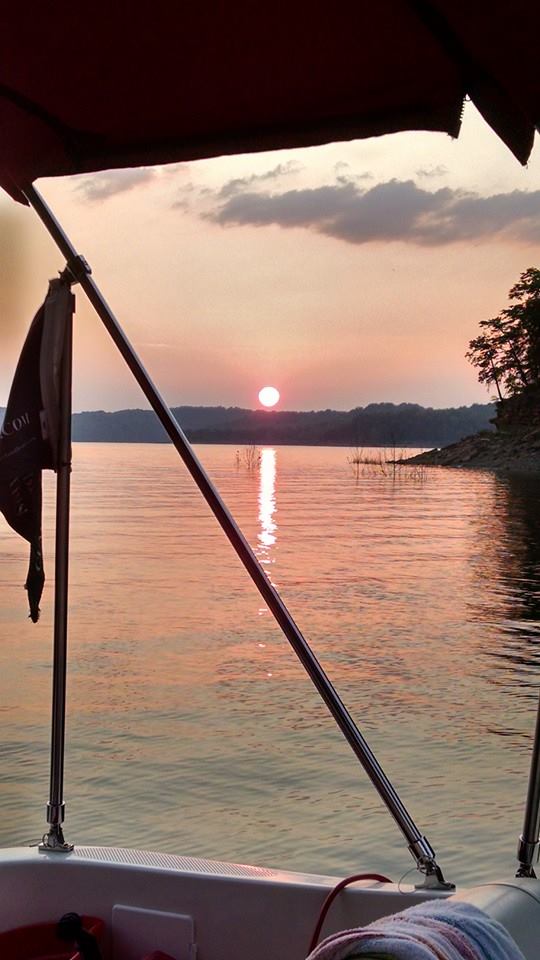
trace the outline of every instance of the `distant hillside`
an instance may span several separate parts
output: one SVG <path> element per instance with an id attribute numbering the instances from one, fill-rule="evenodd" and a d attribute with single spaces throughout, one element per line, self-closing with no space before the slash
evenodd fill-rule
<path id="1" fill-rule="evenodd" d="M 193 442 L 244 444 L 281 444 L 355 446 L 417 446 L 424 447 L 441 446 L 455 442 L 472 433 L 491 428 L 490 420 L 495 415 L 495 406 L 490 404 L 444 409 L 425 408 L 416 404 L 375 403 L 346 412 L 329 410 L 307 412 L 250 410 L 239 408 L 182 406 L 172 409 L 182 428 Z M 110 413 L 102 411 L 84 412 L 73 415 L 73 440 L 78 441 L 107 442 L 167 442 L 166 435 L 153 411 L 134 409 Z M 0 422 L 4 412 L 0 407 Z"/>
<path id="2" fill-rule="evenodd" d="M 173 412 L 189 439 L 196 442 L 242 444 L 278 444 L 368 446 L 439 446 L 453 442 L 478 431 L 491 428 L 490 421 L 496 411 L 493 404 L 444 409 L 424 408 L 416 404 L 377 403 L 345 412 L 328 410 L 307 412 L 254 411 L 238 408 L 185 406 L 174 408 Z M 122 442 L 168 442 L 165 433 L 152 410 L 125 410 L 112 413 L 100 411 L 75 414 L 73 418 L 73 439 L 80 441 Z"/>

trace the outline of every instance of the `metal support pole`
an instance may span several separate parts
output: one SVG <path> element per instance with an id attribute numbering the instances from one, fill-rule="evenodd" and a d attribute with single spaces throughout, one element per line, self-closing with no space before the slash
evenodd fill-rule
<path id="1" fill-rule="evenodd" d="M 34 187 L 30 186 L 23 192 L 67 261 L 67 268 L 80 284 L 105 326 L 213 513 L 333 717 L 404 836 L 419 870 L 426 875 L 426 886 L 448 889 L 454 885 L 445 883 L 433 850 L 412 819 L 402 802 L 315 656 L 205 471 L 172 413 L 154 385 L 92 277 L 86 261 L 79 255 L 43 198 Z"/>
<path id="2" fill-rule="evenodd" d="M 44 851 L 65 852 L 73 850 L 73 845 L 66 842 L 63 833 L 65 806 L 63 795 L 65 738 L 67 641 L 69 562 L 70 481 L 71 469 L 71 416 L 73 313 L 67 319 L 62 360 L 60 391 L 60 406 L 56 502 L 55 575 L 53 672 L 51 743 L 50 798 L 47 807 L 47 820 L 49 827 L 39 848 Z M 72 278 L 66 278 L 65 282 L 70 283 Z"/>
<path id="3" fill-rule="evenodd" d="M 523 830 L 518 843 L 517 858 L 520 865 L 515 876 L 535 878 L 536 874 L 533 867 L 533 863 L 538 860 L 540 831 L 540 697 L 539 700 L 530 768 L 527 797 L 524 817 Z"/>

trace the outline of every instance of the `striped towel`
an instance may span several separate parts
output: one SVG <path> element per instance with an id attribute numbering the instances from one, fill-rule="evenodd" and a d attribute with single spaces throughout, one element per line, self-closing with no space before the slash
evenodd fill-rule
<path id="1" fill-rule="evenodd" d="M 447 900 L 432 900 L 388 917 L 380 919 L 365 927 L 341 932 L 326 938 L 310 955 L 309 960 L 342 960 L 355 957 L 397 960 L 525 960 L 522 953 L 503 926 L 469 903 Z"/>

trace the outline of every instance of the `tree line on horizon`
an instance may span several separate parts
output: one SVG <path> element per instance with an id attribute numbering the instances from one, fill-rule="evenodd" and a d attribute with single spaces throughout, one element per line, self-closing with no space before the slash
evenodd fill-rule
<path id="1" fill-rule="evenodd" d="M 348 411 L 323 410 L 306 412 L 249 410 L 240 408 L 184 406 L 173 408 L 173 413 L 192 442 L 225 443 L 241 445 L 264 444 L 404 447 L 433 447 L 455 442 L 463 437 L 492 427 L 490 422 L 495 412 L 494 404 L 476 404 L 456 408 L 434 409 L 411 403 L 374 403 Z M 153 411 L 134 409 L 114 412 L 96 411 L 73 414 L 73 441 L 92 442 L 168 442 L 168 438 Z"/>

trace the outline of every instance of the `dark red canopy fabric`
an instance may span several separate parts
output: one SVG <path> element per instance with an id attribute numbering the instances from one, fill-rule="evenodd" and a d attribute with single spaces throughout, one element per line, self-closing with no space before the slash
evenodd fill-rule
<path id="1" fill-rule="evenodd" d="M 537 68 L 540 7 L 538 0 L 513 0 L 512 4 L 481 0 L 346 0 L 333 4 L 294 0 L 284 5 L 241 0 L 158 0 L 144 5 L 123 0 L 96 0 L 84 6 L 63 0 L 31 5 L 13 2 L 4 5 L 0 35 L 0 183 L 14 198 L 25 202 L 20 190 L 40 176 L 53 176 L 367 137 L 402 130 L 437 130 L 458 135 L 463 98 L 467 93 L 521 162 L 527 161 L 540 115 L 540 73 Z"/>

